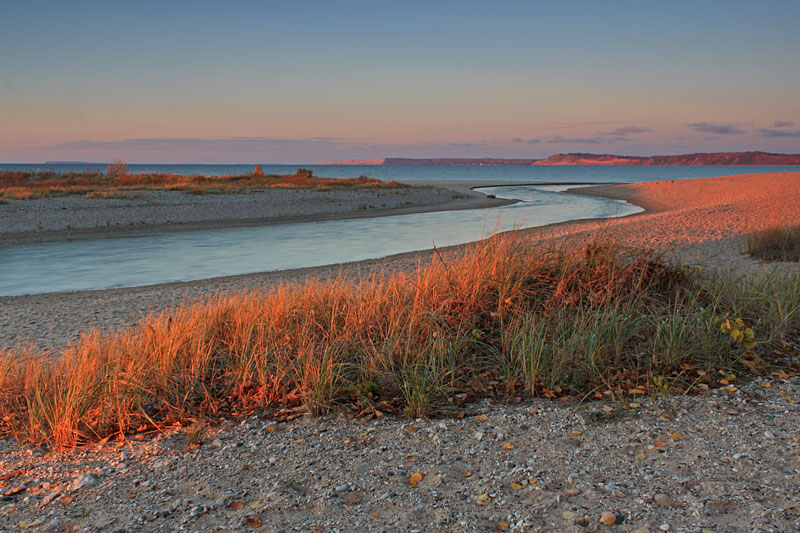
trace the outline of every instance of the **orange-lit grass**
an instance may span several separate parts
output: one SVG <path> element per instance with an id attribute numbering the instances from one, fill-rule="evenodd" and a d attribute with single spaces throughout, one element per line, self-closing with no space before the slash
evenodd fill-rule
<path id="1" fill-rule="evenodd" d="M 350 402 L 356 385 L 375 383 L 378 398 L 361 398 L 363 403 L 388 400 L 411 416 L 426 416 L 454 409 L 454 398 L 484 394 L 544 394 L 626 390 L 634 382 L 647 388 L 661 376 L 678 382 L 689 370 L 729 368 L 738 353 L 735 343 L 715 329 L 715 317 L 726 312 L 721 299 L 684 270 L 664 265 L 649 253 L 628 251 L 611 243 L 596 242 L 577 248 L 536 247 L 513 233 L 466 247 L 462 253 L 439 256 L 412 272 L 382 273 L 356 283 L 344 278 L 287 285 L 268 291 L 217 295 L 208 303 L 185 304 L 175 312 L 149 316 L 129 332 L 112 335 L 89 334 L 58 356 L 27 351 L 0 355 L 0 413 L 5 429 L 22 440 L 68 446 L 141 429 L 296 406 L 316 415 Z M 800 294 L 796 294 L 781 306 L 795 310 L 781 327 L 795 327 Z M 753 308 L 752 315 L 765 314 L 764 308 Z"/>
<path id="2" fill-rule="evenodd" d="M 175 174 L 149 173 L 130 174 L 122 171 L 105 174 L 98 172 L 72 172 L 68 173 L 16 171 L 0 171 L 0 197 L 21 200 L 57 195 L 76 194 L 86 194 L 103 197 L 100 193 L 129 190 L 174 190 L 192 193 L 232 193 L 258 189 L 281 188 L 296 188 L 326 190 L 330 189 L 404 187 L 396 182 L 385 182 L 372 178 L 326 178 L 314 177 L 310 171 L 299 169 L 295 175 L 267 175 L 255 173 L 251 175 L 233 176 L 187 176 Z"/>

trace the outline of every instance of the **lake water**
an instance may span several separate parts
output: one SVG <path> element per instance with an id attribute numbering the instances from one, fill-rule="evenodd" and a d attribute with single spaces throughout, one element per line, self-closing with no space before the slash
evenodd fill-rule
<path id="1" fill-rule="evenodd" d="M 313 170 L 315 175 L 326 177 L 356 177 L 362 175 L 387 180 L 474 180 L 509 181 L 531 183 L 563 183 L 567 182 L 604 183 L 624 183 L 670 179 L 682 179 L 756 173 L 800 171 L 800 166 L 488 166 L 384 165 L 315 165 L 294 164 L 290 165 L 261 165 L 266 174 L 294 174 L 297 168 L 307 168 Z M 178 165 L 128 164 L 128 172 L 159 172 L 192 175 L 198 174 L 207 176 L 251 173 L 255 165 Z M 86 170 L 87 165 L 0 164 L 0 169 L 34 170 L 47 168 L 62 172 Z M 105 171 L 105 164 L 93 167 Z"/>
<path id="2" fill-rule="evenodd" d="M 559 187 L 520 186 L 483 188 L 483 192 L 499 197 L 519 199 L 519 203 L 499 208 L 440 212 L 384 217 L 253 227 L 243 227 L 42 243 L 0 245 L 0 295 L 12 295 L 134 286 L 330 264 L 382 257 L 393 254 L 476 241 L 498 231 L 538 226 L 575 219 L 620 217 L 642 210 L 623 201 L 561 192 Z"/>

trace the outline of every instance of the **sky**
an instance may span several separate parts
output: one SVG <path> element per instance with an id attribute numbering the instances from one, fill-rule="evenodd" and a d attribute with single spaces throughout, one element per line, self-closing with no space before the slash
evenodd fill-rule
<path id="1" fill-rule="evenodd" d="M 490 157 L 541 158 L 555 153 L 580 152 L 644 155 L 753 150 L 800 153 L 800 11 L 799 1 L 520 1 L 274 1 L 69 2 L 28 0 L 0 2 L 0 163 L 19 163 L 51 160 L 106 161 L 121 159 L 134 163 L 308 163 L 320 160 L 390 157 Z"/>

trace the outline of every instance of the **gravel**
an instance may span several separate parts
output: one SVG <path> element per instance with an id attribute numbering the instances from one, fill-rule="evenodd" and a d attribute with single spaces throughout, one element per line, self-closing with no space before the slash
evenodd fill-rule
<path id="1" fill-rule="evenodd" d="M 249 531 L 432 531 L 606 531 L 798 531 L 800 527 L 800 378 L 773 376 L 749 384 L 715 390 L 700 397 L 672 397 L 588 405 L 537 400 L 513 405 L 485 401 L 465 406 L 462 418 L 409 420 L 393 416 L 369 419 L 303 417 L 282 424 L 270 416 L 225 422 L 192 438 L 195 429 L 173 428 L 159 434 L 66 452 L 20 447 L 9 440 L 0 441 L 0 519 L 0 531 L 29 527 L 52 531 Z M 422 479 L 412 487 L 412 475 L 419 473 Z"/>
<path id="2" fill-rule="evenodd" d="M 394 214 L 396 210 L 405 210 L 486 199 L 479 193 L 424 186 L 405 188 L 308 190 L 304 189 L 282 189 L 252 190 L 247 193 L 194 195 L 176 191 L 120 191 L 129 198 L 110 199 L 88 198 L 78 195 L 26 200 L 11 200 L 0 204 L 0 242 L 20 242 L 89 235 L 112 234 L 228 226 L 276 223 L 280 222 Z"/>

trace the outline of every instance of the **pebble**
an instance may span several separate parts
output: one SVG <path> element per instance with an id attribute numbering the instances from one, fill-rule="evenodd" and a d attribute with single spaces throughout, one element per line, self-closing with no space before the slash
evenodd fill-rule
<path id="1" fill-rule="evenodd" d="M 659 493 L 654 496 L 653 499 L 656 503 L 662 506 L 669 507 L 672 505 L 672 502 L 668 496 L 664 494 Z"/>
<path id="2" fill-rule="evenodd" d="M 74 479 L 69 488 L 69 490 L 73 491 L 77 491 L 85 487 L 89 487 L 94 485 L 98 482 L 92 475 L 87 473 L 78 474 Z"/>

